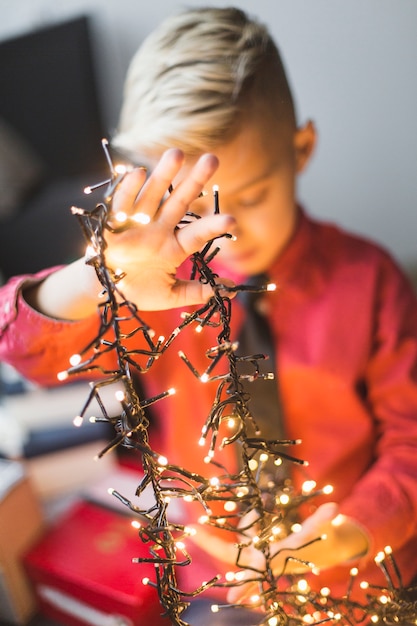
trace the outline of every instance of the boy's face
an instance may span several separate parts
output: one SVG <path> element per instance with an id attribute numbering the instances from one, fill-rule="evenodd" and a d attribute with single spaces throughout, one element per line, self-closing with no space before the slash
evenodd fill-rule
<path id="1" fill-rule="evenodd" d="M 267 271 L 271 264 L 287 244 L 294 230 L 297 215 L 295 196 L 295 183 L 297 174 L 304 164 L 305 147 L 302 143 L 302 134 L 306 132 L 306 127 L 296 131 L 286 130 L 284 133 L 262 118 L 255 119 L 244 125 L 239 134 L 231 141 L 215 151 L 220 163 L 219 167 L 209 184 L 219 185 L 220 211 L 234 216 L 236 220 L 236 241 L 223 238 L 218 243 L 221 249 L 217 258 L 234 273 L 241 275 L 250 275 Z M 193 203 L 192 210 L 201 214 L 213 211 L 213 194 L 209 193 Z M 186 160 L 185 173 L 194 160 Z M 174 181 L 174 186 L 180 181 Z"/>

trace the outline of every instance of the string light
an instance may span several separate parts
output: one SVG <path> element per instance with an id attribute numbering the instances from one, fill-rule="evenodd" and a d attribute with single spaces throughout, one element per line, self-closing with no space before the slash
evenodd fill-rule
<path id="1" fill-rule="evenodd" d="M 138 505 L 114 489 L 109 489 L 110 494 L 139 516 L 132 524 L 144 544 L 149 546 L 149 557 L 132 557 L 132 563 L 154 563 L 155 581 L 143 577 L 142 584 L 156 587 L 165 614 L 175 626 L 187 626 L 181 616 L 193 597 L 215 586 L 229 587 L 246 583 L 245 567 L 240 565 L 240 559 L 249 545 L 262 554 L 264 565 L 261 569 L 251 567 L 249 580 L 258 586 L 245 606 L 262 610 L 262 626 L 286 626 L 335 622 L 348 626 L 363 624 L 368 620 L 387 624 L 416 622 L 417 606 L 412 591 L 404 588 L 389 545 L 375 557 L 375 563 L 384 573 L 387 583 L 386 588 L 373 589 L 365 580 L 359 586 L 368 596 L 364 605 L 350 600 L 350 591 L 359 571 L 352 567 L 346 595 L 342 598 L 333 598 L 330 589 L 324 587 L 317 593 L 311 590 L 306 579 L 292 577 L 284 590 L 285 570 L 277 573 L 272 566 L 271 541 L 301 531 L 296 512 L 300 506 L 318 495 L 329 495 L 332 491 L 330 484 L 318 489 L 314 480 L 305 480 L 299 494 L 288 480 L 263 480 L 269 460 L 278 473 L 283 463 L 306 469 L 308 462 L 285 452 L 284 447 L 298 445 L 300 440 L 271 441 L 252 436 L 253 424 L 241 380 L 273 379 L 273 373 L 260 374 L 258 364 L 264 355 L 236 356 L 237 343 L 230 341 L 231 293 L 241 291 L 273 292 L 277 287 L 274 282 L 256 288 L 246 285 L 227 286 L 217 284 L 217 277 L 209 266 L 218 250 L 213 239 L 192 257 L 192 279 L 198 278 L 212 286 L 214 295 L 210 301 L 192 313 L 182 314 L 182 322 L 167 339 L 160 337 L 155 341 L 155 333 L 141 318 L 135 305 L 124 298 L 120 282 L 125 275 L 122 269 L 113 270 L 106 265 L 104 251 L 106 246 L 105 231 L 117 232 L 131 227 L 146 226 L 152 219 L 145 213 L 136 213 L 132 217 L 121 211 L 112 213 L 111 203 L 114 192 L 131 167 L 112 163 L 107 140 L 103 139 L 102 144 L 111 174 L 110 179 L 85 188 L 85 194 L 106 186 L 105 200 L 89 212 L 73 206 L 72 212 L 79 221 L 87 242 L 86 263 L 93 266 L 103 288 L 100 306 L 101 322 L 97 335 L 81 352 L 70 357 L 68 370 L 57 373 L 60 382 L 75 374 L 99 373 L 103 377 L 90 385 L 90 394 L 74 423 L 80 426 L 91 402 L 96 399 L 103 414 L 91 421 L 107 421 L 115 427 L 115 438 L 97 455 L 97 459 L 120 445 L 135 449 L 142 462 L 143 476 L 136 490 Z M 237 474 L 229 474 L 226 467 L 216 476 L 209 478 L 170 463 L 168 459 L 151 448 L 148 436 L 149 425 L 144 409 L 176 392 L 172 388 L 151 398 L 140 398 L 132 382 L 131 369 L 145 374 L 185 328 L 194 324 L 197 332 L 202 333 L 206 326 L 219 329 L 217 344 L 205 353 L 210 363 L 201 374 L 183 351 L 178 352 L 179 357 L 194 376 L 204 383 L 215 380 L 218 384 L 213 406 L 202 428 L 199 446 L 209 446 L 203 461 L 208 465 L 214 465 L 217 448 L 240 442 L 242 467 Z M 180 498 L 183 504 L 198 502 L 203 509 L 197 523 L 224 531 L 238 531 L 243 540 L 236 544 L 236 572 L 228 572 L 222 581 L 216 573 L 192 592 L 182 592 L 177 583 L 176 570 L 191 563 L 184 539 L 196 533 L 196 528 L 172 522 L 168 517 L 170 502 Z M 123 389 L 116 392 L 121 412 L 110 416 L 101 395 L 103 389 L 115 383 L 121 383 Z M 123 343 L 125 322 L 143 337 L 145 347 L 132 351 Z M 100 355 L 113 351 L 118 365 L 111 373 L 100 368 Z M 141 494 L 150 484 L 153 488 L 154 502 L 149 508 L 140 508 Z M 238 360 L 247 360 L 253 367 L 252 374 L 239 376 Z M 213 186 L 214 213 L 220 212 L 219 187 Z M 220 425 L 224 422 L 232 433 L 217 442 Z M 233 609 L 236 605 L 212 604 L 212 613 Z M 178 226 L 185 225 L 200 217 L 188 212 Z M 239 521 L 256 512 L 243 531 Z M 216 374 L 219 362 L 227 362 L 226 373 Z M 291 551 L 291 559 L 296 561 L 301 545 Z M 213 513 L 218 503 L 222 504 L 223 514 Z M 343 521 L 342 515 L 332 522 L 336 525 Z M 314 563 L 305 563 L 315 573 Z M 317 536 L 311 543 L 323 539 Z"/>

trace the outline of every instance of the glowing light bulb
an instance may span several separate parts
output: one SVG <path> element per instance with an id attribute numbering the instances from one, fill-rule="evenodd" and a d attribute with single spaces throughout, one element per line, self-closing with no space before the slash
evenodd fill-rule
<path id="1" fill-rule="evenodd" d="M 236 510 L 237 506 L 237 504 L 233 501 L 226 501 L 224 505 L 224 509 L 228 512 L 232 512 Z"/>
<path id="2" fill-rule="evenodd" d="M 279 502 L 283 505 L 285 505 L 289 503 L 290 499 L 289 495 L 284 493 L 279 495 Z"/>
<path id="3" fill-rule="evenodd" d="M 316 486 L 316 481 L 312 480 L 306 480 L 302 485 L 302 490 L 303 494 L 307 494 L 311 493 Z"/>
<path id="4" fill-rule="evenodd" d="M 80 354 L 74 354 L 70 357 L 69 361 L 72 366 L 76 366 L 80 364 L 82 358 Z"/>
<path id="5" fill-rule="evenodd" d="M 95 249 L 91 244 L 87 245 L 85 254 L 86 258 L 93 258 L 95 255 L 96 257 L 96 251 Z"/>
<path id="6" fill-rule="evenodd" d="M 218 613 L 219 611 L 219 606 L 215 604 L 213 605 L 211 605 L 211 611 L 214 613 Z"/>
<path id="7" fill-rule="evenodd" d="M 258 462 L 255 460 L 257 459 L 250 459 L 248 463 L 249 467 L 250 470 L 255 472 L 258 467 Z"/>
<path id="8" fill-rule="evenodd" d="M 73 422 L 74 426 L 79 427 L 82 425 L 83 421 L 83 417 L 79 415 L 77 415 L 73 420 Z"/>
<path id="9" fill-rule="evenodd" d="M 265 463 L 268 459 L 269 458 L 268 454 L 264 453 L 262 453 L 259 458 L 262 463 Z"/>
<path id="10" fill-rule="evenodd" d="M 275 291 L 277 286 L 276 285 L 275 283 L 268 283 L 267 287 L 267 291 Z"/>
<path id="11" fill-rule="evenodd" d="M 231 582 L 233 582 L 235 579 L 235 573 L 230 571 L 225 574 L 225 577 L 226 581 Z"/>
<path id="12" fill-rule="evenodd" d="M 141 527 L 141 523 L 139 521 L 135 520 L 134 519 L 131 523 L 131 526 L 136 529 L 142 528 Z"/>
<path id="13" fill-rule="evenodd" d="M 205 373 L 201 375 L 200 380 L 203 384 L 204 383 L 208 382 L 209 378 L 209 375 L 206 373 Z"/>
<path id="14" fill-rule="evenodd" d="M 217 487 L 218 486 L 220 482 L 218 477 L 211 477 L 209 481 L 211 486 Z"/>
<path id="15" fill-rule="evenodd" d="M 117 401 L 122 402 L 125 400 L 125 392 L 121 390 L 119 390 L 115 392 L 115 397 Z"/>
<path id="16" fill-rule="evenodd" d="M 66 371 L 62 371 L 57 374 L 57 378 L 59 381 L 63 381 L 67 379 L 69 376 L 68 372 Z"/>
<path id="17" fill-rule="evenodd" d="M 120 223 L 122 223 L 126 222 L 128 218 L 127 214 L 123 211 L 118 211 L 115 215 L 115 220 Z"/>
<path id="18" fill-rule="evenodd" d="M 146 586 L 147 585 L 149 584 L 150 580 L 148 577 L 144 577 L 143 579 L 142 577 L 142 584 Z"/>
<path id="19" fill-rule="evenodd" d="M 326 485 L 322 490 L 325 495 L 331 495 L 329 494 L 333 493 L 334 489 L 332 485 Z"/>
<path id="20" fill-rule="evenodd" d="M 158 465 L 162 466 L 166 466 L 168 464 L 168 460 L 165 456 L 161 455 L 158 458 L 157 463 L 158 461 Z"/>
<path id="21" fill-rule="evenodd" d="M 320 590 L 320 594 L 325 597 L 329 596 L 331 592 L 330 588 L 326 587 L 324 587 Z"/>
<path id="22" fill-rule="evenodd" d="M 260 598 L 261 597 L 257 594 L 253 594 L 250 598 L 250 602 L 253 604 L 255 604 L 259 602 Z"/>
<path id="23" fill-rule="evenodd" d="M 380 563 L 385 560 L 385 553 L 381 551 L 375 557 L 375 559 L 374 559 L 376 563 Z"/>
<path id="24" fill-rule="evenodd" d="M 278 618 L 274 616 L 268 619 L 268 626 L 277 626 L 278 624 Z"/>

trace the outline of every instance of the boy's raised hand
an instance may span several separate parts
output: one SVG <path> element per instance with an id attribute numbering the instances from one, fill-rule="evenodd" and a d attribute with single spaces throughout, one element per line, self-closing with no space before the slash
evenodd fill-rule
<path id="1" fill-rule="evenodd" d="M 120 270 L 127 275 L 119 283 L 120 290 L 126 299 L 134 302 L 140 310 L 160 310 L 203 303 L 209 299 L 213 292 L 211 287 L 196 280 L 181 280 L 176 275 L 177 268 L 191 254 L 199 250 L 209 240 L 232 230 L 234 226 L 234 219 L 228 215 L 212 214 L 177 228 L 177 226 L 217 169 L 218 163 L 217 158 L 210 154 L 202 155 L 191 168 L 181 172 L 184 160 L 183 153 L 176 149 L 165 151 L 148 180 L 144 169 L 139 168 L 127 174 L 114 195 L 112 212 L 124 211 L 129 217 L 139 213 L 148 216 L 149 224 L 135 223 L 125 231 L 113 233 L 106 231 L 107 247 L 105 253 L 106 265 L 114 271 Z M 31 306 L 49 316 L 61 319 L 80 319 L 96 312 L 99 293 L 102 289 L 94 269 L 82 258 L 52 273 L 41 282 L 26 288 L 25 297 Z M 180 172 L 184 174 L 181 181 L 168 197 L 167 191 L 171 183 Z"/>
<path id="2" fill-rule="evenodd" d="M 210 239 L 230 231 L 235 221 L 229 216 L 212 214 L 176 228 L 193 202 L 216 171 L 218 164 L 215 155 L 207 154 L 200 157 L 168 197 L 167 190 L 174 179 L 179 173 L 183 164 L 183 154 L 179 149 L 166 150 L 147 181 L 145 169 L 136 169 L 125 177 L 115 195 L 112 208 L 113 212 L 122 211 L 130 216 L 140 214 L 151 220 L 146 224 L 136 223 L 126 231 L 107 235 L 106 263 L 113 269 L 119 268 L 127 274 L 119 286 L 128 299 L 134 301 L 141 310 L 165 309 L 201 303 L 207 300 L 212 294 L 210 286 L 197 281 L 181 280 L 176 277 L 176 269 L 187 257 L 198 250 Z"/>

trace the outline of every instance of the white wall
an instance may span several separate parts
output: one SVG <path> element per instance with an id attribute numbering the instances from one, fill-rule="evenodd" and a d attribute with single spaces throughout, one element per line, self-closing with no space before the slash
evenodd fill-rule
<path id="1" fill-rule="evenodd" d="M 315 160 L 300 181 L 300 197 L 314 214 L 331 219 L 380 241 L 393 252 L 404 266 L 417 265 L 417 39 L 417 0 L 236 0 L 235 4 L 258 16 L 269 25 L 283 53 L 298 105 L 300 121 L 315 119 L 319 134 L 319 142 Z M 174 0 L 16 0 L 0 0 L 0 39 L 80 13 L 93 15 L 95 42 L 101 94 L 109 133 L 117 122 L 123 79 L 129 59 L 144 36 L 167 14 L 171 13 L 187 4 Z M 208 1 L 211 5 L 224 6 L 234 2 Z M 189 5 L 197 6 L 206 2 L 189 1 Z"/>

